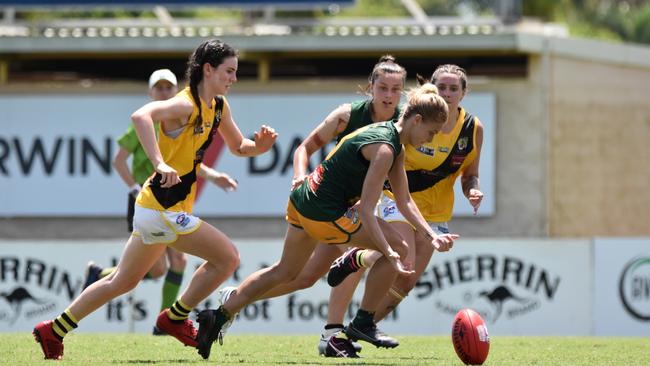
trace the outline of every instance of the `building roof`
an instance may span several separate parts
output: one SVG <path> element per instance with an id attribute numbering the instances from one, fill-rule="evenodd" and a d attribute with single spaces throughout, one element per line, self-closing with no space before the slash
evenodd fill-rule
<path id="1" fill-rule="evenodd" d="M 411 18 L 376 18 L 321 20 L 284 20 L 274 19 L 248 24 L 240 22 L 221 20 L 172 19 L 168 21 L 132 19 L 75 20 L 35 23 L 16 22 L 0 24 L 0 56 L 31 55 L 56 55 L 60 57 L 84 55 L 147 54 L 188 54 L 205 38 L 219 38 L 234 45 L 240 50 L 242 59 L 255 54 L 329 55 L 372 54 L 391 52 L 408 52 L 425 57 L 432 54 L 454 53 L 459 54 L 541 54 L 545 52 L 575 58 L 642 67 L 650 67 L 650 47 L 646 46 L 569 38 L 565 29 L 558 26 L 527 22 L 508 27 L 496 18 L 429 17 L 424 21 Z"/>

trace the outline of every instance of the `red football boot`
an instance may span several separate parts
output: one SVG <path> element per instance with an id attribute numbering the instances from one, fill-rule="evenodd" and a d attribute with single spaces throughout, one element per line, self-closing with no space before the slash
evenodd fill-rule
<path id="1" fill-rule="evenodd" d="M 167 314 L 170 309 L 164 309 L 159 315 L 157 319 L 156 326 L 159 330 L 174 337 L 187 346 L 193 347 L 197 347 L 197 329 L 193 326 L 193 322 L 191 320 L 187 319 L 182 322 L 175 322 L 170 319 Z"/>
<path id="2" fill-rule="evenodd" d="M 54 333 L 52 320 L 48 320 L 37 324 L 33 331 L 33 335 L 35 339 L 41 346 L 45 359 L 51 359 L 60 360 L 63 358 L 64 346 L 62 340 Z"/>

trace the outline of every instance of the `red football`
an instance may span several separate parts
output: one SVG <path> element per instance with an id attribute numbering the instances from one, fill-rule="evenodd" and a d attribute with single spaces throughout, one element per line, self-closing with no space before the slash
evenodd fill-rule
<path id="1" fill-rule="evenodd" d="M 452 342 L 456 353 L 463 363 L 470 365 L 481 365 L 486 359 L 488 355 L 490 345 L 488 331 L 483 320 L 478 313 L 470 309 L 462 309 L 456 315 L 453 322 L 452 331 Z"/>

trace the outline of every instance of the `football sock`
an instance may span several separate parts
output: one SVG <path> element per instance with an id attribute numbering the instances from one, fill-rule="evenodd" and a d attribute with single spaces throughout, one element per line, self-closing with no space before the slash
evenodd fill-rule
<path id="1" fill-rule="evenodd" d="M 366 266 L 365 265 L 363 257 L 366 252 L 366 250 L 358 250 L 355 254 L 353 260 L 354 258 L 354 263 L 358 268 L 362 268 Z"/>
<path id="2" fill-rule="evenodd" d="M 228 310 L 227 310 L 222 306 L 220 306 L 217 310 L 217 314 L 216 325 L 217 323 L 219 327 L 223 326 L 228 320 L 232 319 L 232 318 Z"/>
<path id="3" fill-rule="evenodd" d="M 355 318 L 353 319 L 352 324 L 356 327 L 363 327 L 371 325 L 374 323 L 374 313 L 369 312 L 364 310 L 360 308 L 357 312 Z"/>
<path id="4" fill-rule="evenodd" d="M 117 267 L 109 267 L 102 269 L 102 270 L 99 275 L 99 277 L 100 279 L 105 277 L 109 275 L 115 271 Z"/>
<path id="5" fill-rule="evenodd" d="M 223 316 L 225 320 L 229 320 L 233 318 L 232 317 L 229 311 L 223 307 L 223 305 L 217 309 L 217 310 L 219 314 L 223 315 Z"/>
<path id="6" fill-rule="evenodd" d="M 183 272 L 177 272 L 170 269 L 167 272 L 163 285 L 162 290 L 162 298 L 161 311 L 166 308 L 171 307 L 178 295 L 183 277 Z"/>
<path id="7" fill-rule="evenodd" d="M 328 337 L 336 333 L 341 331 L 344 327 L 343 324 L 326 324 L 324 328 L 324 333 L 322 334 L 326 337 Z"/>
<path id="8" fill-rule="evenodd" d="M 71 313 L 69 309 L 66 309 L 61 315 L 54 319 L 53 324 L 53 330 L 55 335 L 62 341 L 67 334 L 69 332 L 78 327 L 78 322 L 74 316 Z"/>
<path id="9" fill-rule="evenodd" d="M 180 298 L 170 307 L 168 313 L 167 311 L 167 316 L 173 321 L 182 321 L 187 320 L 192 309 L 188 306 L 181 302 Z"/>

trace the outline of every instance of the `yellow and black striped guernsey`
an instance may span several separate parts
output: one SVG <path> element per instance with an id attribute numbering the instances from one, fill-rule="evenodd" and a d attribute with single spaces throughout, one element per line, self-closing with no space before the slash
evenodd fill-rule
<path id="1" fill-rule="evenodd" d="M 475 160 L 477 153 L 475 144 L 476 132 L 476 122 L 473 116 L 460 107 L 459 115 L 453 130 L 448 133 L 439 133 L 435 135 L 433 141 L 418 148 L 407 146 L 405 150 L 405 167 L 407 174 L 410 192 L 423 217 L 429 222 L 446 222 L 451 220 L 454 203 L 454 182 L 464 169 Z"/>
<path id="2" fill-rule="evenodd" d="M 159 147 L 164 161 L 178 172 L 181 182 L 169 188 L 162 188 L 160 185 L 161 175 L 155 172 L 146 182 L 141 193 L 138 197 L 137 204 L 143 207 L 157 210 L 182 211 L 191 214 L 196 192 L 196 183 L 199 167 L 205 152 L 217 132 L 226 100 L 221 96 L 214 99 L 210 108 L 201 99 L 201 123 L 197 123 L 197 119 L 199 108 L 192 97 L 188 86 L 177 95 L 187 98 L 193 105 L 193 110 L 188 124 L 184 126 L 180 134 L 175 137 L 169 136 L 161 131 L 158 141 Z"/>

